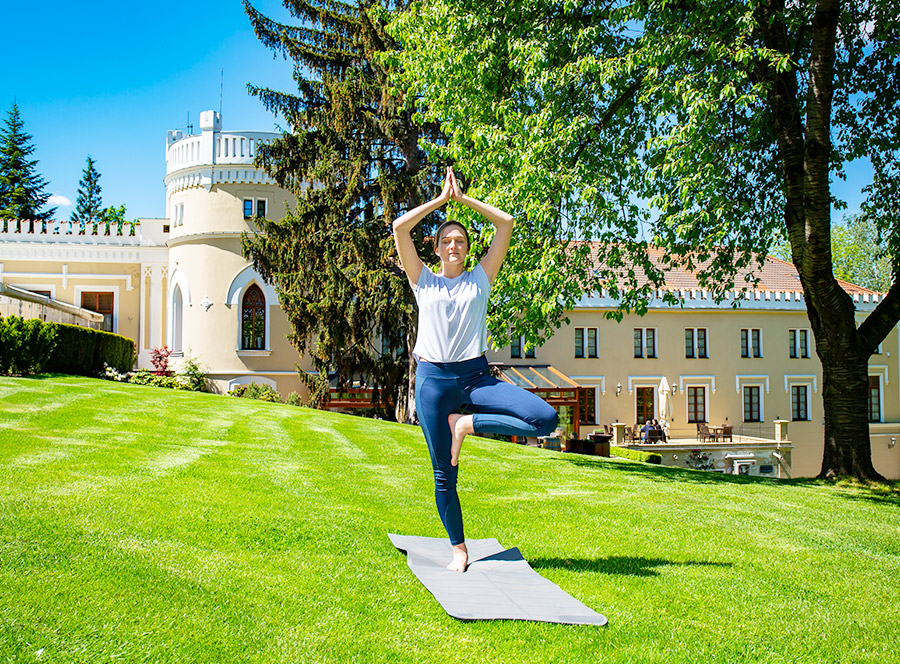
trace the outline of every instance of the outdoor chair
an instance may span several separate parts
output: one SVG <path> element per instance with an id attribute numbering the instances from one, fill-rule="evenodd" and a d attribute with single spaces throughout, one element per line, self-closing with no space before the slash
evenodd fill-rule
<path id="1" fill-rule="evenodd" d="M 732 434 L 733 430 L 733 426 L 729 425 L 723 425 L 721 438 L 723 442 L 727 440 L 729 442 L 733 442 L 733 436 Z"/>
<path id="2" fill-rule="evenodd" d="M 699 438 L 700 442 L 707 442 L 716 437 L 709 431 L 707 424 L 698 424 L 699 434 Z"/>

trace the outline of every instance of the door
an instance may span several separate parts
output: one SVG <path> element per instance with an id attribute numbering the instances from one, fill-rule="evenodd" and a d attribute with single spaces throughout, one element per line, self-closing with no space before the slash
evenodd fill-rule
<path id="1" fill-rule="evenodd" d="M 655 415 L 655 393 L 656 391 L 654 387 L 636 387 L 636 422 L 641 423 L 654 419 Z"/>

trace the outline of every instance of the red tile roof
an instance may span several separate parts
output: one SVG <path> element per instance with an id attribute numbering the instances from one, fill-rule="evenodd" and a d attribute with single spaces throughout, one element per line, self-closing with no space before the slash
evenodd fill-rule
<path id="1" fill-rule="evenodd" d="M 794 264 L 772 256 L 767 256 L 760 269 L 756 264 L 750 269 L 739 270 L 735 277 L 735 287 L 740 288 L 745 282 L 744 277 L 750 272 L 760 279 L 752 290 L 761 291 L 804 292 Z M 682 268 L 667 268 L 665 288 L 673 290 L 701 290 L 700 285 L 694 273 Z M 850 294 L 873 294 L 875 291 L 838 279 L 838 282 L 844 290 Z M 666 251 L 656 247 L 648 247 L 649 258 L 659 266 Z M 599 243 L 591 242 L 593 263 L 598 265 L 597 249 Z M 710 260 L 700 264 L 701 267 L 709 264 Z"/>

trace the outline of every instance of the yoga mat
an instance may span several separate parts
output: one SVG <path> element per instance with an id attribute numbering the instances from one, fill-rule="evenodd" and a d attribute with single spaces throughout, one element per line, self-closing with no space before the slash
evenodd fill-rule
<path id="1" fill-rule="evenodd" d="M 406 552 L 408 565 L 414 574 L 451 617 L 466 620 L 510 619 L 572 624 L 605 625 L 608 619 L 569 595 L 558 586 L 536 573 L 522 556 L 518 548 L 506 549 L 495 539 L 466 540 L 470 562 L 465 574 L 445 569 L 452 560 L 452 551 L 448 539 L 388 534 L 388 537 L 397 549 Z"/>

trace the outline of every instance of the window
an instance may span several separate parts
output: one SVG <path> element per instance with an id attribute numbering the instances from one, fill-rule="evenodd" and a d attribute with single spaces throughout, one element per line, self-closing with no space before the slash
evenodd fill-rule
<path id="1" fill-rule="evenodd" d="M 253 211 L 254 203 L 253 199 L 244 199 L 243 204 L 243 215 L 245 219 L 249 219 L 253 217 Z"/>
<path id="2" fill-rule="evenodd" d="M 791 385 L 791 409 L 793 421 L 809 421 L 808 391 L 808 385 Z"/>
<path id="3" fill-rule="evenodd" d="M 590 358 L 598 358 L 597 328 L 575 328 L 575 358 L 583 358 L 586 356 Z M 586 334 L 586 353 L 585 350 L 585 332 Z"/>
<path id="4" fill-rule="evenodd" d="M 598 332 L 597 328 L 588 328 L 587 333 L 587 352 L 589 358 L 598 358 Z"/>
<path id="5" fill-rule="evenodd" d="M 596 424 L 595 397 L 596 388 L 584 388 L 579 390 L 580 424 Z"/>
<path id="6" fill-rule="evenodd" d="M 264 199 L 258 199 L 256 203 L 257 204 L 256 213 L 256 218 L 266 218 L 266 205 L 267 201 Z"/>
<path id="7" fill-rule="evenodd" d="M 511 340 L 510 351 L 511 358 L 522 358 L 522 348 L 521 337 L 516 336 Z"/>
<path id="8" fill-rule="evenodd" d="M 707 337 L 707 328 L 685 328 L 685 358 L 708 358 Z"/>
<path id="9" fill-rule="evenodd" d="M 647 420 L 651 420 L 655 418 L 655 388 L 651 387 L 638 387 L 635 389 L 636 399 L 636 421 L 641 424 L 645 423 Z"/>
<path id="10" fill-rule="evenodd" d="M 241 335 L 243 350 L 265 350 L 265 328 L 266 322 L 265 299 L 261 289 L 256 284 L 252 284 L 245 292 L 242 302 Z"/>
<path id="11" fill-rule="evenodd" d="M 752 357 L 757 358 L 762 357 L 761 336 L 761 329 L 741 329 L 741 358 L 748 358 Z"/>
<path id="12" fill-rule="evenodd" d="M 536 358 L 536 349 L 532 347 L 533 348 L 526 348 L 525 353 L 525 358 L 527 359 L 531 359 Z"/>
<path id="13" fill-rule="evenodd" d="M 634 328 L 634 358 L 656 358 L 656 330 L 653 328 Z"/>
<path id="14" fill-rule="evenodd" d="M 702 386 L 692 387 L 687 387 L 688 411 L 688 423 L 701 423 L 706 422 L 706 405 L 705 400 L 706 388 Z"/>
<path id="15" fill-rule="evenodd" d="M 45 297 L 51 298 L 52 296 L 50 291 L 48 290 L 28 290 L 36 295 L 47 296 Z"/>
<path id="16" fill-rule="evenodd" d="M 114 298 L 114 294 L 110 292 L 82 292 L 81 297 L 81 307 L 103 315 L 102 330 L 112 332 L 113 328 Z"/>
<path id="17" fill-rule="evenodd" d="M 789 354 L 790 358 L 809 358 L 809 331 L 806 329 L 791 329 L 789 332 Z"/>
<path id="18" fill-rule="evenodd" d="M 880 380 L 878 376 L 869 376 L 869 386 L 868 390 L 869 396 L 869 422 L 881 422 L 881 399 Z"/>
<path id="19" fill-rule="evenodd" d="M 746 422 L 761 422 L 760 396 L 760 386 L 743 386 L 743 420 Z"/>

